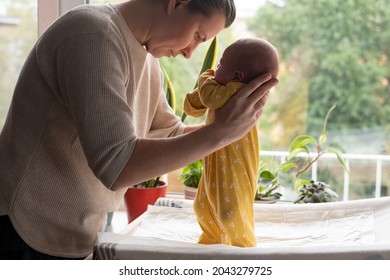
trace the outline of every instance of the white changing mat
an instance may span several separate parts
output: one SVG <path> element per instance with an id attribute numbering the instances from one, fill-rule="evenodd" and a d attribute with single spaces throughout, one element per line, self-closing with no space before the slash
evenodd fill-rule
<path id="1" fill-rule="evenodd" d="M 299 259 L 303 258 L 318 259 L 357 259 L 379 258 L 390 259 L 390 197 L 343 202 L 315 204 L 255 204 L 255 231 L 258 244 L 257 248 L 240 248 L 224 245 L 201 245 L 196 243 L 201 232 L 192 209 L 192 201 L 163 199 L 157 202 L 157 206 L 150 206 L 145 214 L 131 224 L 119 235 L 106 233 L 101 236 L 100 243 L 95 249 L 95 258 L 159 258 L 188 258 L 207 259 L 211 258 L 220 259 L 248 258 L 285 259 Z"/>

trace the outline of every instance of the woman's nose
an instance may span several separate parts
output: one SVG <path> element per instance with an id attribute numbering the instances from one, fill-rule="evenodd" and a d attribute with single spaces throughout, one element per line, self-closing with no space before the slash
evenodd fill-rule
<path id="1" fill-rule="evenodd" d="M 181 53 L 182 51 L 182 55 L 187 59 L 190 59 L 192 55 L 193 51 L 193 49 L 191 49 L 188 47 L 184 49 L 182 49 Z"/>
<path id="2" fill-rule="evenodd" d="M 191 44 L 181 51 L 183 56 L 187 59 L 191 58 L 192 55 L 194 50 L 198 47 L 200 43 L 198 42 Z"/>

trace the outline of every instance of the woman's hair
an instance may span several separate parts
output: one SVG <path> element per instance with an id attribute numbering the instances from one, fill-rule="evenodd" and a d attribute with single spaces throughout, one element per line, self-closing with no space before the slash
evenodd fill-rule
<path id="1" fill-rule="evenodd" d="M 225 28 L 229 27 L 234 21 L 236 16 L 236 10 L 235 5 L 233 0 L 191 0 L 188 5 L 189 8 L 192 13 L 199 13 L 207 17 L 211 16 L 216 12 L 221 12 L 225 14 L 226 19 Z"/>

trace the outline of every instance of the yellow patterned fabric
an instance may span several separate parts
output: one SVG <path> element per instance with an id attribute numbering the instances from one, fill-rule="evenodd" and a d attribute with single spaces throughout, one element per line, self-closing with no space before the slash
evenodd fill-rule
<path id="1" fill-rule="evenodd" d="M 243 138 L 207 156 L 203 161 L 203 173 L 196 197 L 194 201 L 194 211 L 203 232 L 199 240 L 201 244 L 216 244 L 220 243 L 242 247 L 252 247 L 257 246 L 254 231 L 254 218 L 253 209 L 254 197 L 257 187 L 257 177 L 259 165 L 259 149 L 257 129 L 255 125 Z M 214 118 L 214 110 L 223 106 L 244 84 L 235 82 L 228 83 L 225 87 L 220 85 L 214 80 L 214 70 L 208 70 L 200 76 L 198 88 L 187 94 L 184 104 L 184 110 L 187 115 L 198 117 L 202 115 L 208 110 L 206 123 L 211 123 Z"/>

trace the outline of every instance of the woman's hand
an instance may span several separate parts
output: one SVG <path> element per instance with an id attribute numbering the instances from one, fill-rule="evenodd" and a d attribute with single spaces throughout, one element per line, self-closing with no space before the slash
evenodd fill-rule
<path id="1" fill-rule="evenodd" d="M 221 133 L 221 137 L 225 138 L 225 141 L 231 143 L 243 137 L 256 123 L 262 114 L 264 106 L 268 98 L 269 92 L 272 88 L 278 84 L 278 80 L 274 78 L 269 74 L 265 74 L 252 81 L 238 92 L 221 108 L 215 111 L 215 122 L 212 124 L 217 133 Z"/>

